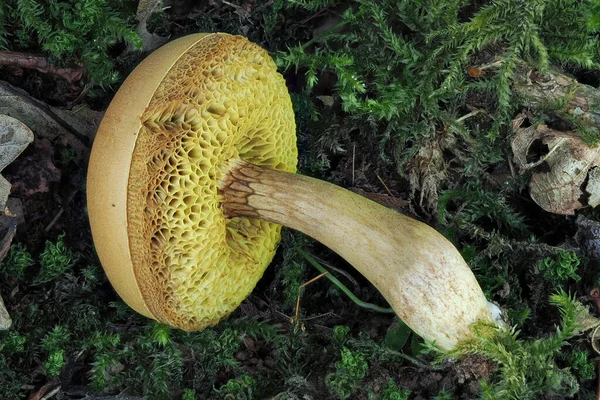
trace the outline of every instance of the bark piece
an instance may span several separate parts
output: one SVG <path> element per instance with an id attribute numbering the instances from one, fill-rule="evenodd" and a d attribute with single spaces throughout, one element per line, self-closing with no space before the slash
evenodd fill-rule
<path id="1" fill-rule="evenodd" d="M 151 33 L 147 29 L 147 22 L 154 13 L 159 11 L 163 8 L 162 0 L 139 0 L 138 7 L 136 13 L 136 19 L 138 22 L 137 30 L 142 42 L 142 51 L 153 51 L 167 42 L 168 38 Z"/>
<path id="2" fill-rule="evenodd" d="M 575 237 L 578 243 L 585 252 L 588 257 L 595 262 L 600 261 L 600 222 L 589 219 L 580 214 L 576 219 L 577 231 Z"/>
<path id="3" fill-rule="evenodd" d="M 536 110 L 546 110 L 565 120 L 590 130 L 597 134 L 600 130 L 600 91 L 591 86 L 580 83 L 575 79 L 562 73 L 558 69 L 552 68 L 545 73 L 533 72 L 516 74 L 513 88 L 519 99 L 521 104 Z"/>
<path id="4" fill-rule="evenodd" d="M 51 64 L 47 57 L 38 55 L 20 52 L 4 51 L 0 51 L 0 65 L 4 66 L 28 69 L 33 69 L 45 74 L 61 78 L 65 80 L 70 84 L 73 85 L 82 78 L 85 68 L 84 66 L 65 67 L 61 67 Z"/>
<path id="5" fill-rule="evenodd" d="M 103 113 L 96 112 L 83 108 L 76 111 L 72 111 L 49 106 L 42 102 L 33 98 L 23 91 L 4 82 L 0 82 L 0 113 L 16 118 L 32 130 L 37 138 L 43 138 L 52 141 L 61 137 L 68 138 L 68 142 L 75 151 L 75 157 L 78 164 L 86 164 L 89 150 Z"/>

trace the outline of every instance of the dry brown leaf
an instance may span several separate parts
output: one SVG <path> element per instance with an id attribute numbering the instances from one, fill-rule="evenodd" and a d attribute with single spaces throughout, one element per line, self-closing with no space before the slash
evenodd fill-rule
<path id="1" fill-rule="evenodd" d="M 0 241 L 0 261 L 6 257 L 13 239 L 16 233 L 17 227 L 23 220 L 23 211 L 21 202 L 19 199 L 9 198 L 4 213 L 0 214 L 0 237 L 4 236 Z M 12 321 L 7 309 L 1 296 L 0 298 L 0 330 L 6 330 L 10 328 L 12 324 Z"/>
<path id="2" fill-rule="evenodd" d="M 17 119 L 4 115 L 0 114 L 0 171 L 1 171 L 21 154 L 28 144 L 32 142 L 34 138 L 34 134 L 27 126 Z"/>
<path id="3" fill-rule="evenodd" d="M 18 157 L 34 138 L 33 132 L 24 124 L 20 121 L 7 115 L 0 114 L 0 172 Z M 0 210 L 4 210 L 11 190 L 11 184 L 2 176 L 0 176 Z"/>
<path id="4" fill-rule="evenodd" d="M 514 121 L 515 135 L 511 144 L 516 164 L 523 172 L 532 171 L 532 177 L 530 183 L 530 193 L 533 200 L 546 211 L 558 214 L 573 215 L 576 209 L 588 206 L 595 207 L 600 201 L 600 148 L 590 148 L 573 132 L 556 131 L 543 124 L 524 128 L 519 127 L 525 117 L 521 116 Z"/>
<path id="5" fill-rule="evenodd" d="M 333 107 L 335 100 L 333 96 L 316 96 L 316 98 L 320 100 L 326 107 Z"/>
<path id="6" fill-rule="evenodd" d="M 12 191 L 13 195 L 21 198 L 28 198 L 38 193 L 50 192 L 50 186 L 52 182 L 59 182 L 61 178 L 61 171 L 54 164 L 52 160 L 54 152 L 52 144 L 47 139 L 36 139 L 28 150 L 5 170 L 5 174 L 12 184 Z"/>
<path id="7" fill-rule="evenodd" d="M 468 71 L 469 76 L 473 77 L 474 78 L 479 78 L 485 75 L 485 71 L 483 71 L 483 70 L 473 66 L 469 66 Z"/>

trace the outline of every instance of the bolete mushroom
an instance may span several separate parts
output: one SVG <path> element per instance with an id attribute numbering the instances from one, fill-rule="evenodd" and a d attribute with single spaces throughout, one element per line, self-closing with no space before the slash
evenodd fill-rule
<path id="1" fill-rule="evenodd" d="M 101 262 L 115 290 L 136 312 L 186 330 L 197 330 L 215 324 L 235 309 L 255 286 L 272 259 L 279 239 L 281 225 L 296 229 L 320 241 L 346 259 L 378 289 L 403 321 L 421 336 L 446 350 L 472 336 L 471 327 L 477 320 L 493 321 L 493 314 L 470 268 L 450 242 L 429 226 L 330 183 L 295 174 L 297 158 L 294 116 L 286 84 L 266 51 L 242 37 L 219 33 L 190 35 L 167 44 L 146 58 L 126 79 L 105 114 L 94 143 L 88 171 L 88 208 L 94 242 Z"/>

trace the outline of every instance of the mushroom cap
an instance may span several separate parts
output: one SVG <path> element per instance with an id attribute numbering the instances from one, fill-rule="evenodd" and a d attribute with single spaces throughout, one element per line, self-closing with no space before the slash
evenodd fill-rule
<path id="1" fill-rule="evenodd" d="M 98 131 L 93 147 L 88 170 L 87 197 L 91 229 L 97 253 L 111 283 L 123 300 L 140 314 L 189 331 L 213 325 L 234 310 L 252 290 L 271 261 L 280 236 L 280 226 L 268 222 L 243 218 L 226 219 L 220 206 L 219 182 L 230 163 L 238 159 L 284 171 L 295 172 L 297 160 L 294 115 L 285 82 L 266 51 L 242 37 L 218 33 L 190 35 L 169 43 L 148 56 L 126 79 L 107 110 Z"/>

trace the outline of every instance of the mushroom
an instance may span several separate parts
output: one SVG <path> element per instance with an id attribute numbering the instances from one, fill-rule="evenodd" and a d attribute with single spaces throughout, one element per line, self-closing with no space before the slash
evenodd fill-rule
<path id="1" fill-rule="evenodd" d="M 147 57 L 127 78 L 108 108 L 97 133 L 90 159 L 87 190 L 89 217 L 96 250 L 111 283 L 126 303 L 143 315 L 186 330 L 198 330 L 213 325 L 230 313 L 248 296 L 273 258 L 283 224 L 317 239 L 347 260 L 379 290 L 401 319 L 418 334 L 445 350 L 473 336 L 472 325 L 478 321 L 494 322 L 494 314 L 472 272 L 455 247 L 431 227 L 335 185 L 295 173 L 297 160 L 294 115 L 286 84 L 266 51 L 242 37 L 218 33 L 189 35 L 169 43 Z"/>

